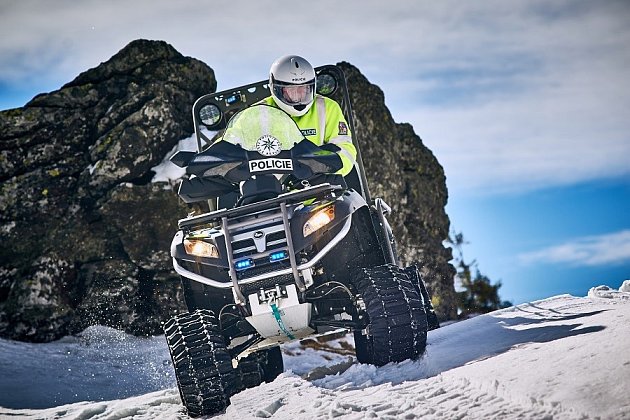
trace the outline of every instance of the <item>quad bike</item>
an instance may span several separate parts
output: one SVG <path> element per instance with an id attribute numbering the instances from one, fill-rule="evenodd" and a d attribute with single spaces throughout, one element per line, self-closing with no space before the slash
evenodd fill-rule
<path id="1" fill-rule="evenodd" d="M 416 266 L 401 268 L 398 264 L 392 233 L 386 218 L 391 209 L 380 199 L 371 201 L 352 119 L 352 114 L 344 75 L 336 65 L 316 68 L 318 93 L 338 100 L 348 120 L 358 152 L 356 167 L 346 178 L 333 174 L 342 167 L 338 155 L 307 140 L 292 119 L 280 109 L 257 103 L 270 94 L 265 81 L 198 98 L 192 110 L 199 152 L 178 152 L 170 160 L 187 171 L 188 177 L 182 181 L 177 194 L 192 206 L 206 207 L 206 211 L 181 219 L 171 246 L 174 268 L 181 276 L 185 301 L 189 312 L 172 317 L 164 326 L 182 400 L 190 416 L 210 415 L 223 411 L 237 391 L 274 380 L 284 369 L 279 344 L 345 329 L 354 333 L 357 361 L 379 366 L 421 356 L 425 349 L 428 329 L 438 326 L 428 293 Z M 212 142 L 211 132 L 227 128 L 222 137 Z M 236 132 L 237 142 L 227 134 Z"/>

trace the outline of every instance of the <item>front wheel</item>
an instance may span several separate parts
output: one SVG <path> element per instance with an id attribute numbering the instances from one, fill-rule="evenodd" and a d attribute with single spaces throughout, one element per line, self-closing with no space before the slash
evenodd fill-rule
<path id="1" fill-rule="evenodd" d="M 421 296 L 410 280 L 408 275 L 400 268 L 391 264 L 387 264 L 378 267 L 362 269 L 353 277 L 353 285 L 364 301 L 368 320 L 367 328 L 363 331 L 354 331 L 356 355 L 359 362 L 382 366 L 390 362 L 400 362 L 407 359 L 415 359 L 424 353 L 427 336 L 427 318 Z"/>
<path id="2" fill-rule="evenodd" d="M 419 271 L 417 266 L 413 265 L 404 269 L 405 273 L 407 273 L 412 283 L 418 292 L 423 301 L 423 303 L 428 322 L 428 332 L 441 327 L 433 306 L 425 283 Z"/>
<path id="3" fill-rule="evenodd" d="M 164 329 L 174 368 L 181 399 L 189 415 L 195 417 L 217 414 L 225 410 L 230 403 L 230 397 L 242 389 L 241 379 L 236 369 L 233 368 L 231 357 L 225 345 L 223 336 L 217 319 L 211 310 L 201 309 L 190 313 L 182 314 L 173 317 L 165 324 Z"/>

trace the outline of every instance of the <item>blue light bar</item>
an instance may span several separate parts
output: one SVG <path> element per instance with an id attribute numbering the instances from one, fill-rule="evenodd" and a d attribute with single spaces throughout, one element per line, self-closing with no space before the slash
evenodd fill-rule
<path id="1" fill-rule="evenodd" d="M 282 260 L 288 258 L 288 252 L 286 251 L 278 251 L 270 254 L 269 257 L 270 262 L 273 262 Z"/>
<path id="2" fill-rule="evenodd" d="M 252 259 L 244 259 L 246 260 L 242 260 L 235 262 L 235 269 L 238 270 L 243 270 L 251 267 L 254 266 L 254 263 Z"/>

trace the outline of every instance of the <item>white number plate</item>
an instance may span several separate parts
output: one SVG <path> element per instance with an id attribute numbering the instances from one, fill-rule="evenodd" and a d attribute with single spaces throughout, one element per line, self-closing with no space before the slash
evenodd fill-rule
<path id="1" fill-rule="evenodd" d="M 250 173 L 275 170 L 276 171 L 288 172 L 293 170 L 292 161 L 291 159 L 287 159 L 269 158 L 270 159 L 249 160 L 249 169 Z"/>

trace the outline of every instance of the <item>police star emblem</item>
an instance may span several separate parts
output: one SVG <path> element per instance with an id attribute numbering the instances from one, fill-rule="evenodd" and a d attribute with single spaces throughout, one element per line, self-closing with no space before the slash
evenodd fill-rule
<path id="1" fill-rule="evenodd" d="M 257 141 L 255 145 L 256 150 L 262 155 L 267 156 L 276 156 L 281 152 L 281 148 L 280 141 L 276 138 L 270 135 L 262 135 Z"/>

